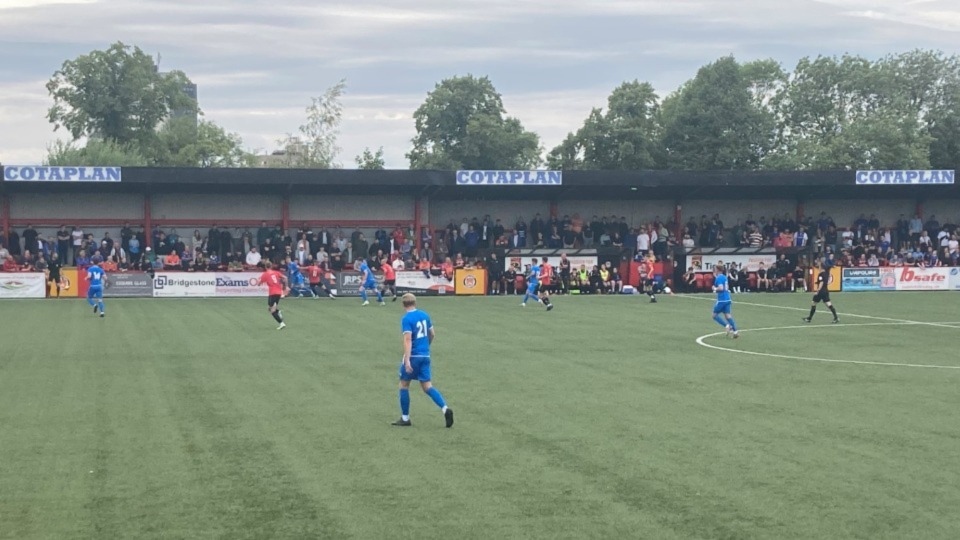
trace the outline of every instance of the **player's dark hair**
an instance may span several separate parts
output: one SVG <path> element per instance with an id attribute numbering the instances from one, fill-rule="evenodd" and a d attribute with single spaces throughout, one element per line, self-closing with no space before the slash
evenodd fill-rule
<path id="1" fill-rule="evenodd" d="M 549 262 L 548 261 L 548 258 L 545 256 L 542 257 L 542 262 L 545 263 Z"/>
<path id="2" fill-rule="evenodd" d="M 725 268 L 723 264 L 717 264 L 716 266 L 715 264 L 715 269 L 718 273 L 723 274 L 725 274 Z"/>

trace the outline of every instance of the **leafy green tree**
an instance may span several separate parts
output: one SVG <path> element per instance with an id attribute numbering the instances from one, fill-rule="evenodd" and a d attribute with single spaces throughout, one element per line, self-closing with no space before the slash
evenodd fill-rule
<path id="1" fill-rule="evenodd" d="M 346 87 L 346 80 L 341 80 L 333 86 L 327 89 L 321 96 L 311 98 L 311 103 L 306 109 L 306 121 L 298 128 L 298 135 L 288 134 L 278 142 L 282 153 L 287 157 L 277 166 L 296 168 L 317 168 L 322 169 L 339 168 L 340 164 L 335 161 L 341 149 L 337 144 L 343 111 L 341 99 Z"/>
<path id="2" fill-rule="evenodd" d="M 194 126 L 193 119 L 182 118 L 169 121 L 159 132 L 157 144 L 151 148 L 155 151 L 154 164 L 160 166 L 183 167 L 251 167 L 255 160 L 254 156 L 243 148 L 243 142 L 239 135 L 230 133 L 211 121 L 202 120 Z"/>
<path id="3" fill-rule="evenodd" d="M 669 168 L 701 170 L 752 169 L 757 167 L 772 145 L 772 126 L 767 126 L 763 115 L 756 105 L 750 91 L 750 82 L 745 78 L 740 65 L 731 57 L 725 57 L 700 69 L 695 77 L 663 102 L 662 125 L 665 163 Z"/>
<path id="4" fill-rule="evenodd" d="M 145 166 L 149 164 L 148 160 L 135 147 L 107 140 L 98 140 L 94 139 L 87 142 L 86 146 L 80 147 L 74 142 L 57 141 L 48 147 L 48 155 L 44 161 L 44 165 L 57 166 Z"/>
<path id="5" fill-rule="evenodd" d="M 536 167 L 540 162 L 539 138 L 535 133 L 526 131 L 518 119 L 506 117 L 501 97 L 487 77 L 478 78 L 469 75 L 442 80 L 414 113 L 417 134 L 413 140 L 413 148 L 407 155 L 413 169 L 520 169 Z"/>
<path id="6" fill-rule="evenodd" d="M 362 154 L 355 157 L 355 162 L 360 170 L 381 170 L 385 169 L 385 164 L 383 147 L 379 147 L 376 152 L 372 152 L 368 147 L 364 149 Z"/>
<path id="7" fill-rule="evenodd" d="M 660 157 L 659 137 L 660 127 L 658 117 L 658 97 L 652 85 L 635 81 L 622 83 L 609 95 L 606 113 L 595 107 L 577 132 L 568 134 L 567 138 L 547 155 L 547 163 L 551 168 L 570 169 L 646 169 L 655 167 Z"/>
<path id="8" fill-rule="evenodd" d="M 118 42 L 103 51 L 94 51 L 63 63 L 46 86 L 55 103 L 48 111 L 48 118 L 57 129 L 64 127 L 75 140 L 85 136 L 105 139 L 121 144 L 148 144 L 154 141 L 157 128 L 173 109 L 196 110 L 196 102 L 184 93 L 183 88 L 189 81 L 182 72 L 159 73 L 151 57 L 138 48 Z"/>

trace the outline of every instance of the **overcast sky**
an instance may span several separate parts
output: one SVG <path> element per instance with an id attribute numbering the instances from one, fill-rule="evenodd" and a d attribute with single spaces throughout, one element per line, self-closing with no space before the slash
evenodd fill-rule
<path id="1" fill-rule="evenodd" d="M 349 168 L 362 148 L 384 146 L 388 168 L 406 168 L 413 128 L 412 113 L 438 81 L 457 74 L 488 75 L 503 96 L 507 112 L 538 133 L 547 151 L 580 125 L 592 106 L 603 106 L 611 90 L 625 80 L 649 80 L 662 95 L 674 90 L 702 65 L 730 53 L 741 61 L 771 57 L 791 69 L 800 57 L 851 53 L 873 58 L 916 48 L 932 48 L 960 54 L 960 0 L 513 0 L 0 0 L 0 163 L 39 164 L 49 143 L 68 134 L 54 131 L 44 116 L 51 102 L 43 85 L 62 62 L 119 40 L 162 55 L 162 70 L 180 69 L 199 85 L 199 103 L 207 118 L 242 136 L 247 148 L 270 152 L 284 133 L 296 131 L 309 100 L 343 77 L 347 82 L 339 161 Z"/>

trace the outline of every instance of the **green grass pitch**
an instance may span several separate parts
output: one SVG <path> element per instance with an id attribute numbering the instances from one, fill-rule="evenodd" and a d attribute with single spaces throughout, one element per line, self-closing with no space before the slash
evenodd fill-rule
<path id="1" fill-rule="evenodd" d="M 439 410 L 418 390 L 412 393 L 412 428 L 396 428 L 400 303 L 360 308 L 358 298 L 330 300 L 286 299 L 282 308 L 290 328 L 278 333 L 263 300 L 107 300 L 107 318 L 96 318 L 83 300 L 6 301 L 0 304 L 0 538 L 58 538 L 460 538 L 925 538 L 960 538 L 960 307 L 960 295 L 930 293 L 834 294 L 843 324 L 831 326 L 829 312 L 820 307 L 812 326 L 801 322 L 810 299 L 807 294 L 735 295 L 734 314 L 744 331 L 739 341 L 716 334 L 709 297 L 664 297 L 655 306 L 642 297 L 559 297 L 551 313 L 511 298 L 421 298 L 438 331 L 433 353 L 433 380 L 456 412 L 456 426 L 445 430 Z"/>

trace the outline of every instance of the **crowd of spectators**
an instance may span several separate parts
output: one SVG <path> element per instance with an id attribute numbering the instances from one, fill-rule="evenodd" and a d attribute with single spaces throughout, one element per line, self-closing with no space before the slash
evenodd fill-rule
<path id="1" fill-rule="evenodd" d="M 55 257 L 61 265 L 86 266 L 94 255 L 102 257 L 108 270 L 240 270 L 256 268 L 262 260 L 282 264 L 289 258 L 304 267 L 319 262 L 334 272 L 351 267 L 361 256 L 378 265 L 384 261 L 406 269 L 441 269 L 485 265 L 490 248 L 618 248 L 639 258 L 651 254 L 659 260 L 667 259 L 677 243 L 685 248 L 704 247 L 799 248 L 824 259 L 828 265 L 857 266 L 959 266 L 958 225 L 940 222 L 932 214 L 926 221 L 902 215 L 893 226 L 883 226 L 875 215 L 861 215 L 849 226 L 839 226 L 825 212 L 798 221 L 788 214 L 770 219 L 748 215 L 727 229 L 719 214 L 689 219 L 675 238 L 676 224 L 658 217 L 632 225 L 622 216 L 593 216 L 589 219 L 567 215 L 545 218 L 537 214 L 528 222 L 520 217 L 508 225 L 489 215 L 451 222 L 438 232 L 424 226 L 420 232 L 421 249 L 416 249 L 413 229 L 399 225 L 374 230 L 370 239 L 359 229 L 348 231 L 338 227 L 312 229 L 308 224 L 286 231 L 263 222 L 259 228 L 213 227 L 181 235 L 176 228 L 155 227 L 151 231 L 125 224 L 114 238 L 108 231 L 99 239 L 77 227 L 62 226 L 55 233 L 43 236 L 30 224 L 21 231 L 0 231 L 0 263 L 6 271 L 35 269 L 41 260 L 48 263 Z M 588 279 L 570 278 L 586 290 L 600 292 L 617 288 L 601 276 L 602 268 L 592 269 L 585 269 Z M 502 269 L 506 273 L 523 269 Z"/>

